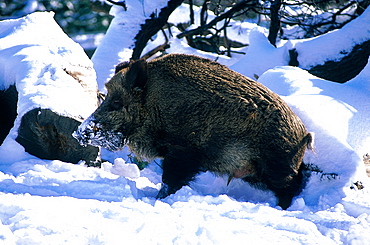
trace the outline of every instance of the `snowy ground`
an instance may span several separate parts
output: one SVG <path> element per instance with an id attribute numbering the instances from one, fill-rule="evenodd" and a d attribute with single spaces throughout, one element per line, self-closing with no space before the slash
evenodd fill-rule
<path id="1" fill-rule="evenodd" d="M 258 190 L 239 180 L 234 180 L 227 186 L 227 178 L 216 177 L 208 172 L 202 174 L 190 185 L 163 200 L 155 200 L 161 181 L 161 168 L 154 162 L 140 172 L 135 165 L 128 164 L 127 152 L 111 153 L 103 150 L 103 157 L 110 161 L 104 163 L 101 169 L 72 164 L 59 161 L 42 160 L 28 154 L 14 140 L 20 118 L 0 148 L 0 244 L 219 244 L 368 244 L 370 237 L 370 180 L 365 174 L 362 155 L 370 151 L 369 120 L 370 106 L 369 96 L 370 64 L 366 67 L 360 75 L 344 85 L 334 83 L 317 78 L 298 68 L 287 67 L 284 58 L 285 48 L 273 49 L 267 42 L 262 29 L 254 29 L 249 37 L 250 46 L 245 57 L 238 57 L 232 60 L 221 56 L 220 61 L 245 74 L 254 73 L 260 76 L 259 81 L 282 96 L 315 135 L 315 152 L 307 152 L 305 162 L 318 166 L 323 173 L 312 173 L 307 186 L 286 212 L 276 206 L 276 200 L 271 193 Z M 14 83 L 23 93 L 18 103 L 18 110 L 20 114 L 36 106 L 45 106 L 75 116 L 87 117 L 94 109 L 93 103 L 80 103 L 86 107 L 71 107 L 63 96 L 44 98 L 36 91 L 25 85 L 29 81 L 44 88 L 52 95 L 55 88 L 74 85 L 59 84 L 66 79 L 57 69 L 68 64 L 82 63 L 88 68 L 90 62 L 56 25 L 50 14 L 40 13 L 20 20 L 4 21 L 0 23 L 0 88 L 3 89 Z M 100 87 L 108 71 L 99 70 L 105 57 L 103 51 L 108 49 L 110 40 L 114 40 L 112 32 L 102 44 L 100 54 L 93 59 Z M 170 52 L 203 53 L 192 50 L 179 40 L 173 40 Z M 356 24 L 368 29 L 370 12 L 369 8 Z M 128 52 L 125 48 L 117 57 L 124 60 Z M 306 60 L 320 59 L 317 53 L 311 57 L 307 51 Z M 267 51 L 271 62 L 263 67 Z M 30 30 L 38 36 L 28 34 Z"/>

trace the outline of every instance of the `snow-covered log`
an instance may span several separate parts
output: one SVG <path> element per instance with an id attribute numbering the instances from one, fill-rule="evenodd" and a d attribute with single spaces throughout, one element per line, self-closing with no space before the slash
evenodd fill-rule
<path id="1" fill-rule="evenodd" d="M 135 60 L 140 58 L 142 52 L 150 38 L 156 34 L 167 22 L 170 15 L 184 0 L 169 0 L 167 6 L 161 9 L 157 17 L 153 13 L 145 22 L 141 27 L 141 29 L 138 33 L 135 38 L 135 45 L 131 59 Z"/>
<path id="2" fill-rule="evenodd" d="M 249 37 L 250 41 L 250 45 L 243 59 L 231 68 L 251 77 L 255 75 L 260 76 L 266 71 L 277 66 L 294 65 L 306 70 L 315 75 L 331 81 L 346 82 L 353 78 L 361 72 L 367 63 L 370 52 L 370 6 L 357 18 L 350 22 L 340 29 L 309 39 L 290 40 L 279 43 L 276 48 L 269 43 L 262 28 L 256 28 L 252 30 Z"/>
<path id="3" fill-rule="evenodd" d="M 347 55 L 336 60 L 330 60 L 321 65 L 317 65 L 313 67 L 311 67 L 308 71 L 312 74 L 325 79 L 328 80 L 343 83 L 348 81 L 358 75 L 361 71 L 367 64 L 370 53 L 370 39 L 360 44 L 356 44 L 347 54 L 345 50 L 343 53 Z"/>
<path id="4" fill-rule="evenodd" d="M 41 158 L 61 160 L 76 163 L 81 160 L 94 161 L 98 152 L 98 148 L 85 148 L 80 146 L 71 135 L 82 119 L 86 118 L 99 105 L 95 72 L 90 61 L 81 47 L 70 39 L 53 20 L 54 13 L 40 12 L 17 19 L 8 20 L 0 22 L 0 91 L 9 98 L 1 97 L 2 105 L 6 103 L 11 113 L 4 112 L 1 116 L 1 121 L 11 121 L 15 113 L 17 114 L 14 124 L 8 135 L 0 147 L 0 162 L 4 163 L 15 159 L 5 158 L 3 153 L 15 152 L 11 156 L 18 159 L 25 157 L 25 151 Z M 17 144 L 15 140 L 21 144 Z"/>
<path id="5" fill-rule="evenodd" d="M 345 82 L 356 76 L 366 66 L 370 51 L 370 6 L 359 17 L 339 29 L 314 38 L 302 40 L 296 40 L 292 42 L 292 48 L 296 49 L 298 56 L 299 67 L 309 71 L 310 73 L 324 78 L 328 80 Z"/>
<path id="6" fill-rule="evenodd" d="M 296 65 L 308 71 L 314 75 L 327 80 L 343 83 L 348 81 L 355 77 L 363 70 L 367 63 L 370 53 L 370 6 L 361 16 L 344 26 L 343 28 L 318 37 L 301 41 L 297 40 L 294 43 L 294 50 L 291 49 L 291 54 L 295 53 L 295 55 L 290 57 L 290 63 L 296 63 Z M 310 59 L 306 59 L 307 55 L 313 58 Z"/>

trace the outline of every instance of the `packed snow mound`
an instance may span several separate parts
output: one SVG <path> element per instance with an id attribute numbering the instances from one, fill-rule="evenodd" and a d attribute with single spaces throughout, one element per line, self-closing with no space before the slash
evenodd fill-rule
<path id="1" fill-rule="evenodd" d="M 314 136 L 314 151 L 305 153 L 304 163 L 316 166 L 323 172 L 318 175 L 313 175 L 301 195 L 307 204 L 314 205 L 322 201 L 324 196 L 333 196 L 325 200 L 330 202 L 323 205 L 330 205 L 345 197 L 347 191 L 352 188 L 354 183 L 358 181 L 368 181 L 362 157 L 370 148 L 370 134 L 366 129 L 370 122 L 368 116 L 370 104 L 367 93 L 360 84 L 355 81 L 345 84 L 335 83 L 321 79 L 310 74 L 306 71 L 296 67 L 277 67 L 264 73 L 258 81 L 280 95 L 303 121 L 307 127 L 308 131 L 312 132 Z"/>
<path id="2" fill-rule="evenodd" d="M 283 97 L 302 119 L 307 118 L 313 123 L 307 122 L 306 125 L 316 125 L 329 136 L 334 137 L 340 142 L 353 150 L 361 157 L 370 150 L 370 133 L 367 129 L 370 124 L 369 111 L 370 106 L 368 84 L 363 81 L 361 74 L 356 78 L 344 84 L 335 83 L 313 76 L 306 71 L 296 67 L 277 67 L 266 72 L 257 80 Z M 365 68 L 363 72 L 370 71 L 370 63 Z M 314 137 L 319 139 L 319 136 Z"/>
<path id="3" fill-rule="evenodd" d="M 326 206 L 318 209 L 305 205 L 301 198 L 289 212 L 271 207 L 273 196 L 264 203 L 261 192 L 247 187 L 243 182 L 233 183 L 235 191 L 260 195 L 260 203 L 246 202 L 242 199 L 235 199 L 223 192 L 227 180 L 216 178 L 208 173 L 201 175 L 195 186 L 184 188 L 163 200 L 154 199 L 160 186 L 160 173 L 156 165 L 151 165 L 140 172 L 140 176 L 116 175 L 109 170 L 115 167 L 108 163 L 101 169 L 93 168 L 56 161 L 44 161 L 35 159 L 12 164 L 7 168 L 3 166 L 0 175 L 0 232 L 0 240 L 6 244 L 49 244 L 58 241 L 82 244 L 120 244 L 124 243 L 137 244 L 150 243 L 167 244 L 245 244 L 246 239 L 262 244 L 345 244 L 365 244 L 369 236 L 370 212 L 368 200 L 357 199 L 364 195 L 358 190 L 352 190 L 346 201 L 341 201 L 332 206 Z M 202 194 L 202 189 L 213 189 L 213 194 L 209 195 Z M 326 202 L 334 196 L 323 196 L 321 201 Z M 125 163 L 119 159 L 121 168 Z M 317 182 L 312 189 L 321 184 Z"/>

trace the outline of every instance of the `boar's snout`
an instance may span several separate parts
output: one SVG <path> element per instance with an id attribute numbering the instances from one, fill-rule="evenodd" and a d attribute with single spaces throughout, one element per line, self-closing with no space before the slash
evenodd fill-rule
<path id="1" fill-rule="evenodd" d="M 80 145 L 85 146 L 89 145 L 106 148 L 108 150 L 112 151 L 116 151 L 123 147 L 125 143 L 124 142 L 124 138 L 122 133 L 108 130 L 105 130 L 99 122 L 95 118 L 93 114 L 82 123 L 72 135 L 73 137 L 77 139 Z"/>
<path id="2" fill-rule="evenodd" d="M 98 127 L 94 117 L 92 116 L 91 116 L 85 120 L 77 129 L 72 135 L 72 136 L 78 140 L 79 144 L 83 146 L 88 146 L 86 145 L 91 144 L 91 139 L 95 137 L 96 133 L 99 131 L 99 127 Z"/>

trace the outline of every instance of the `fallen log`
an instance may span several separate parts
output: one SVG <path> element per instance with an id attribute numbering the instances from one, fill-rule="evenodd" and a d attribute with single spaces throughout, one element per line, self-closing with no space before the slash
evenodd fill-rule
<path id="1" fill-rule="evenodd" d="M 336 82 L 340 83 L 344 83 L 350 80 L 358 75 L 364 68 L 367 64 L 370 54 L 370 39 L 360 44 L 355 45 L 352 50 L 343 57 L 338 60 L 329 60 L 322 64 L 311 67 L 306 70 L 310 73 L 316 76 L 327 80 Z M 291 49 L 289 52 L 290 61 L 289 59 L 289 65 L 294 66 L 299 66 L 298 58 L 299 54 L 296 49 Z"/>
<path id="2" fill-rule="evenodd" d="M 290 56 L 290 60 L 289 64 L 293 64 L 306 70 L 313 75 L 335 82 L 344 83 L 357 76 L 364 68 L 368 61 L 370 53 L 370 29 L 369 25 L 370 17 L 370 7 L 368 7 L 360 16 L 345 25 L 340 29 L 324 34 L 315 38 L 294 41 L 294 52 L 291 48 L 289 52 Z"/>
<path id="3" fill-rule="evenodd" d="M 345 56 L 339 60 L 335 61 L 327 61 L 322 65 L 318 65 L 313 67 L 308 70 L 308 72 L 316 76 L 323 78 L 327 80 L 333 81 L 341 83 L 345 83 L 358 75 L 363 69 L 366 65 L 368 61 L 370 54 L 370 40 L 354 46 L 352 50 Z"/>

